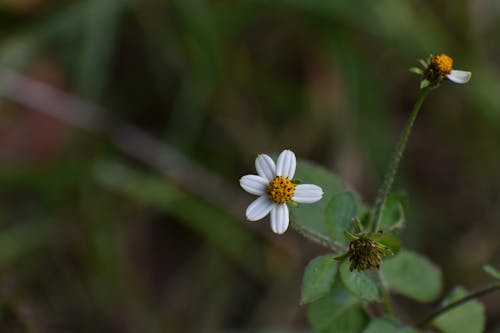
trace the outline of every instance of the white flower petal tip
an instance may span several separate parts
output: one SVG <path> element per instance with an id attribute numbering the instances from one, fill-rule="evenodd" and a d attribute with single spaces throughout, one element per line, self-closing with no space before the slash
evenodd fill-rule
<path id="1" fill-rule="evenodd" d="M 275 204 L 271 211 L 271 228 L 273 232 L 277 234 L 281 234 L 285 233 L 288 228 L 289 224 L 289 215 L 288 206 L 285 204 Z"/>
<path id="2" fill-rule="evenodd" d="M 240 186 L 247 192 L 251 194 L 257 195 L 261 195 L 265 194 L 267 186 L 268 186 L 268 180 L 260 176 L 254 175 L 246 175 L 241 178 L 239 182 L 240 182 Z"/>
<path id="3" fill-rule="evenodd" d="M 296 186 L 292 200 L 298 203 L 313 203 L 319 201 L 322 197 L 324 193 L 321 187 L 311 184 L 300 184 Z"/>
<path id="4" fill-rule="evenodd" d="M 290 150 L 283 150 L 280 154 L 277 161 L 276 172 L 276 176 L 282 176 L 287 178 L 292 179 L 295 173 L 296 165 L 296 157 L 294 153 Z"/>
<path id="5" fill-rule="evenodd" d="M 246 218 L 250 221 L 256 221 L 261 219 L 268 215 L 271 210 L 275 204 L 266 197 L 268 196 L 261 196 L 253 201 L 248 207 L 246 211 Z"/>
<path id="6" fill-rule="evenodd" d="M 451 70 L 451 72 L 445 76 L 450 80 L 450 81 L 461 84 L 467 83 L 470 79 L 471 77 L 471 72 L 459 70 Z"/>
<path id="7" fill-rule="evenodd" d="M 276 166 L 274 161 L 268 155 L 264 154 L 259 154 L 261 155 L 258 155 L 255 162 L 255 166 L 257 171 L 260 176 L 270 181 L 275 178 L 276 174 Z"/>

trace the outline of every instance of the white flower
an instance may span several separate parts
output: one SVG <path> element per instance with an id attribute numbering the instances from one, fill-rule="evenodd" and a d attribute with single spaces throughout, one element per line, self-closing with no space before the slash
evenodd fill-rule
<path id="1" fill-rule="evenodd" d="M 451 70 L 450 73 L 445 75 L 450 81 L 461 84 L 466 83 L 470 80 L 471 76 L 471 72 L 459 70 Z"/>
<path id="2" fill-rule="evenodd" d="M 256 158 L 255 165 L 258 175 L 245 175 L 240 180 L 240 186 L 246 191 L 259 197 L 249 205 L 246 211 L 247 220 L 254 221 L 260 220 L 270 213 L 271 225 L 272 231 L 278 234 L 282 234 L 287 230 L 289 223 L 289 213 L 287 203 L 293 201 L 299 203 L 313 203 L 322 199 L 323 191 L 319 186 L 311 184 L 301 184 L 297 185 L 292 182 L 296 167 L 296 158 L 294 153 L 289 150 L 285 150 L 280 153 L 276 164 L 267 154 L 261 154 Z"/>

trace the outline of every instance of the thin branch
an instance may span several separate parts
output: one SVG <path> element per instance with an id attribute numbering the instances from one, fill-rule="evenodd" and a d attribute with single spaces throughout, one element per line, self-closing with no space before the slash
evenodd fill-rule
<path id="1" fill-rule="evenodd" d="M 303 227 L 297 223 L 292 219 L 290 222 L 290 226 L 296 231 L 301 234 L 306 238 L 322 246 L 329 248 L 337 254 L 341 254 L 339 253 L 345 252 L 345 247 L 340 243 L 334 240 L 328 238 L 321 234 L 307 229 Z"/>
<path id="2" fill-rule="evenodd" d="M 412 109 L 397 145 L 395 149 L 390 163 L 381 188 L 379 189 L 377 197 L 375 200 L 375 211 L 373 228 L 373 232 L 379 231 L 380 221 L 382 214 L 382 209 L 387 198 L 387 197 L 391 192 L 392 184 L 398 170 L 406 145 L 410 136 L 411 130 L 424 101 L 430 89 L 426 88 L 421 90 L 416 102 Z"/>
<path id="3" fill-rule="evenodd" d="M 452 302 L 432 312 L 424 318 L 417 324 L 417 328 L 422 329 L 426 328 L 433 320 L 442 314 L 456 307 L 473 299 L 478 298 L 487 294 L 500 290 L 500 282 L 496 282 L 486 286 L 462 298 Z"/>
<path id="4" fill-rule="evenodd" d="M 392 305 L 387 284 L 380 270 L 376 270 L 376 277 L 378 281 L 380 288 L 382 296 L 382 300 L 385 312 L 391 317 L 395 317 L 395 313 Z"/>

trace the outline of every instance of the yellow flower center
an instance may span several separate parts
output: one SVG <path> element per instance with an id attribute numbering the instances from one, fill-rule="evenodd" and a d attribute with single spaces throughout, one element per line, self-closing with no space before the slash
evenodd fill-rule
<path id="1" fill-rule="evenodd" d="M 431 62 L 431 64 L 435 70 L 439 72 L 439 74 L 443 75 L 448 74 L 451 72 L 453 63 L 453 59 L 445 54 L 441 54 L 436 56 L 432 57 Z"/>
<path id="2" fill-rule="evenodd" d="M 295 188 L 295 184 L 289 179 L 282 176 L 278 176 L 272 180 L 269 184 L 267 190 L 268 197 L 275 203 L 287 203 L 291 201 L 294 193 Z"/>

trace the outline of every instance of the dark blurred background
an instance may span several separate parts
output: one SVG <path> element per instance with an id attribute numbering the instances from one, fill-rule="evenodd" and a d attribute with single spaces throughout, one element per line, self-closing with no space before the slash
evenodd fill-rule
<path id="1" fill-rule="evenodd" d="M 238 178 L 254 171 L 253 162 L 257 153 L 275 153 L 289 147 L 301 158 L 312 160 L 339 174 L 363 195 L 365 203 L 372 203 L 397 138 L 418 92 L 418 77 L 406 70 L 431 53 L 447 53 L 454 58 L 455 68 L 473 71 L 472 81 L 465 86 L 447 83 L 429 96 L 416 123 L 394 190 L 405 190 L 408 196 L 408 225 L 402 235 L 405 246 L 425 254 L 442 267 L 446 292 L 458 283 L 470 289 L 489 280 L 480 267 L 487 263 L 500 267 L 499 243 L 500 227 L 500 42 L 500 2 L 496 0 L 411 1 L 407 0 L 270 0 L 173 0 L 0 0 L 0 332 L 309 332 L 304 307 L 298 307 L 302 272 L 307 261 L 327 251 L 310 243 L 292 231 L 278 237 L 271 232 L 268 222 L 245 223 L 244 210 L 253 198 L 238 188 Z M 482 299 L 487 306 L 488 332 L 500 332 L 500 303 L 494 294 Z M 401 315 L 411 323 L 437 304 L 417 305 L 396 297 Z"/>

